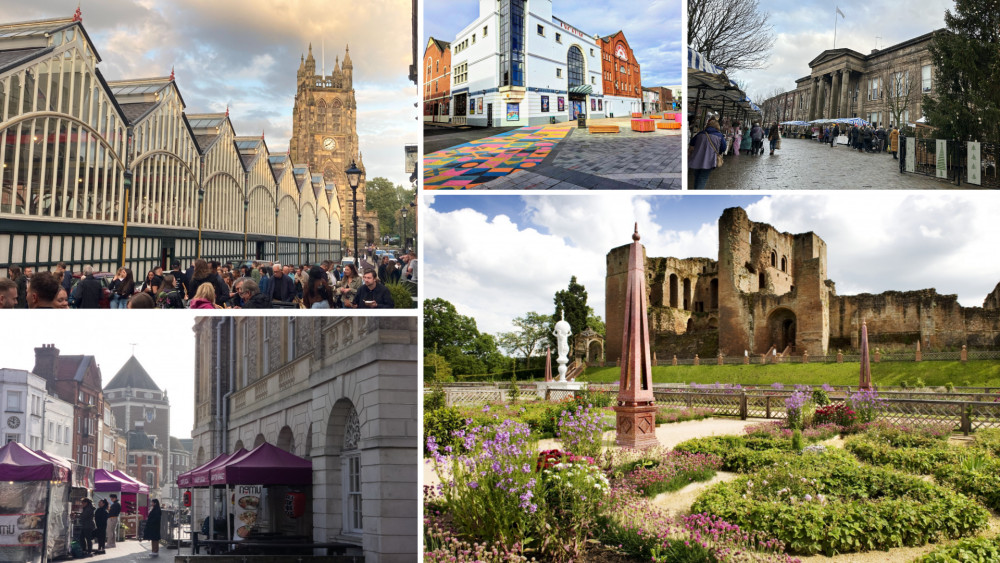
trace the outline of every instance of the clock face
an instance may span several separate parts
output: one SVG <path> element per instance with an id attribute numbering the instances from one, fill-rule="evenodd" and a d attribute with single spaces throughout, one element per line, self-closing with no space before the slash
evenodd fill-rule
<path id="1" fill-rule="evenodd" d="M 616 47 L 616 54 L 615 52 L 616 57 L 628 62 L 628 55 L 623 45 L 619 43 Z"/>
<path id="2" fill-rule="evenodd" d="M 336 142 L 334 138 L 330 137 L 326 137 L 323 141 L 323 149 L 333 151 L 336 147 Z"/>
<path id="3" fill-rule="evenodd" d="M 18 417 L 16 416 L 12 416 L 8 418 L 7 424 L 11 429 L 15 429 L 19 427 L 20 425 L 20 421 Z"/>

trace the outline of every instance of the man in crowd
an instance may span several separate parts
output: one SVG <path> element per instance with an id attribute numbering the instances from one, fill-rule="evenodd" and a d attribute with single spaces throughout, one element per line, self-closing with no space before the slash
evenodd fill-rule
<path id="1" fill-rule="evenodd" d="M 271 299 L 267 296 L 261 293 L 257 284 L 252 278 L 244 277 L 236 282 L 237 290 L 242 301 L 241 308 L 248 309 L 268 309 L 272 308 Z"/>
<path id="2" fill-rule="evenodd" d="M 375 270 L 371 268 L 365 268 L 363 275 L 363 285 L 357 292 L 354 302 L 354 308 L 386 308 L 390 309 L 395 307 L 391 294 L 387 288 L 382 283 L 378 281 Z"/>
<path id="3" fill-rule="evenodd" d="M 92 266 L 88 265 L 83 268 L 81 279 L 72 292 L 76 299 L 76 307 L 82 309 L 96 309 L 100 307 L 100 301 L 102 294 L 102 287 L 100 282 L 94 278 Z"/>
<path id="4" fill-rule="evenodd" d="M 57 263 L 57 264 L 53 273 L 57 280 L 61 282 L 61 287 L 68 292 L 71 291 L 73 279 L 72 272 L 67 270 L 65 262 L 61 261 Z"/>
<path id="5" fill-rule="evenodd" d="M 269 287 L 269 293 L 268 297 L 272 300 L 287 302 L 292 302 L 296 295 L 295 285 L 291 277 L 286 274 L 285 269 L 280 263 L 275 263 L 273 267 L 272 278 Z"/>
<path id="6" fill-rule="evenodd" d="M 409 281 L 415 284 L 418 282 L 418 263 L 416 250 L 412 250 L 404 259 L 405 266 L 404 268 L 403 277 Z"/>
<path id="7" fill-rule="evenodd" d="M 193 296 L 189 289 L 190 278 L 181 269 L 181 265 L 180 261 L 175 259 L 171 263 L 171 269 L 169 273 L 174 276 L 175 283 L 175 287 L 180 290 L 182 294 L 186 298 L 194 297 Z"/>
<path id="8" fill-rule="evenodd" d="M 6 278 L 0 278 L 0 309 L 11 309 L 16 307 L 18 295 L 17 292 L 17 285 L 13 280 Z"/>
<path id="9" fill-rule="evenodd" d="M 54 308 L 54 302 L 61 288 L 59 281 L 55 278 L 51 272 L 41 272 L 33 276 L 28 286 L 27 295 L 28 308 L 33 309 L 50 309 Z"/>

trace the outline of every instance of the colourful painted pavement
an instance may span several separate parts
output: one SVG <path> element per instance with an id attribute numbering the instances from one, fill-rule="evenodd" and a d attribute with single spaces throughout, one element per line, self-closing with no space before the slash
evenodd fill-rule
<path id="1" fill-rule="evenodd" d="M 540 165 L 562 139 L 566 137 L 572 127 L 530 126 L 467 143 L 424 156 L 424 189 L 467 189 L 509 174 L 518 169 L 529 169 Z"/>

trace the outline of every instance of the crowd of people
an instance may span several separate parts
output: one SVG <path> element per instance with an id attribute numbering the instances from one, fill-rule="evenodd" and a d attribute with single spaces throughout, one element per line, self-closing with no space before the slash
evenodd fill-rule
<path id="1" fill-rule="evenodd" d="M 880 125 L 875 126 L 869 125 L 850 125 L 832 124 L 814 130 L 815 137 L 819 142 L 827 144 L 833 147 L 835 143 L 845 144 L 850 148 L 860 152 L 875 153 L 891 153 L 897 160 L 899 132 L 898 126 L 891 126 L 888 130 Z M 843 136 L 843 141 L 839 140 Z"/>
<path id="2" fill-rule="evenodd" d="M 119 527 L 118 522 L 122 509 L 117 494 L 110 494 L 108 499 L 99 499 L 96 507 L 91 499 L 85 497 L 81 501 L 81 509 L 78 521 L 80 535 L 76 538 L 80 556 L 85 557 L 105 554 L 107 549 L 112 549 L 116 547 L 116 541 Z M 157 557 L 160 537 L 161 521 L 161 511 L 159 499 L 152 499 L 152 507 L 147 516 L 145 530 L 142 539 L 150 540 L 152 544 L 152 557 Z"/>
<path id="3" fill-rule="evenodd" d="M 102 274 L 104 282 L 96 277 L 92 267 L 88 265 L 76 277 L 61 261 L 50 271 L 37 272 L 17 265 L 9 265 L 6 278 L 0 278 L 0 308 L 58 309 L 75 308 L 88 309 L 101 308 L 105 298 L 112 309 L 158 308 L 163 309 L 263 309 L 276 307 L 318 309 L 345 308 L 392 308 L 396 305 L 385 283 L 417 284 L 418 264 L 416 252 L 409 252 L 396 261 L 384 255 L 374 265 L 362 258 L 360 268 L 354 261 L 337 264 L 329 260 L 316 264 L 287 265 L 260 261 L 237 266 L 200 259 L 195 260 L 183 271 L 179 260 L 172 261 L 169 272 L 158 266 L 138 279 L 130 268 L 119 268 L 115 275 Z"/>
<path id="4" fill-rule="evenodd" d="M 764 151 L 764 139 L 768 141 L 771 156 L 780 148 L 782 133 L 780 125 L 775 122 L 763 128 L 760 122 L 753 122 L 748 128 L 738 121 L 727 122 L 723 127 L 715 117 L 709 119 L 704 129 L 691 135 L 688 158 L 689 168 L 694 175 L 693 189 L 705 189 L 711 172 L 722 165 L 726 155 L 738 156 L 742 154 L 749 155 L 762 155 Z"/>

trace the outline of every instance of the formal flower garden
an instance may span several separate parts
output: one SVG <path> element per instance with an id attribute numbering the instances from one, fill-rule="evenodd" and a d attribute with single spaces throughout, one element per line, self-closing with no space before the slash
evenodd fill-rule
<path id="1" fill-rule="evenodd" d="M 875 391 L 857 391 L 841 401 L 831 401 L 825 389 L 799 386 L 785 400 L 785 420 L 751 423 L 738 435 L 707 436 L 685 440 L 673 448 L 625 449 L 613 445 L 614 413 L 607 393 L 584 393 L 557 404 L 539 401 L 460 408 L 447 406 L 430 392 L 425 403 L 425 460 L 438 479 L 424 489 L 424 561 L 529 561 L 790 562 L 802 557 L 869 552 L 931 544 L 915 562 L 1000 562 L 1000 539 L 995 535 L 1000 507 L 1000 430 L 980 429 L 969 440 L 953 440 L 953 425 L 932 421 L 889 422 L 884 415 L 885 403 Z M 711 409 L 659 407 L 657 425 L 712 417 Z M 666 510 L 661 500 L 697 482 L 702 489 L 684 512 Z M 556 438 L 559 448 L 540 449 L 538 441 Z"/>

